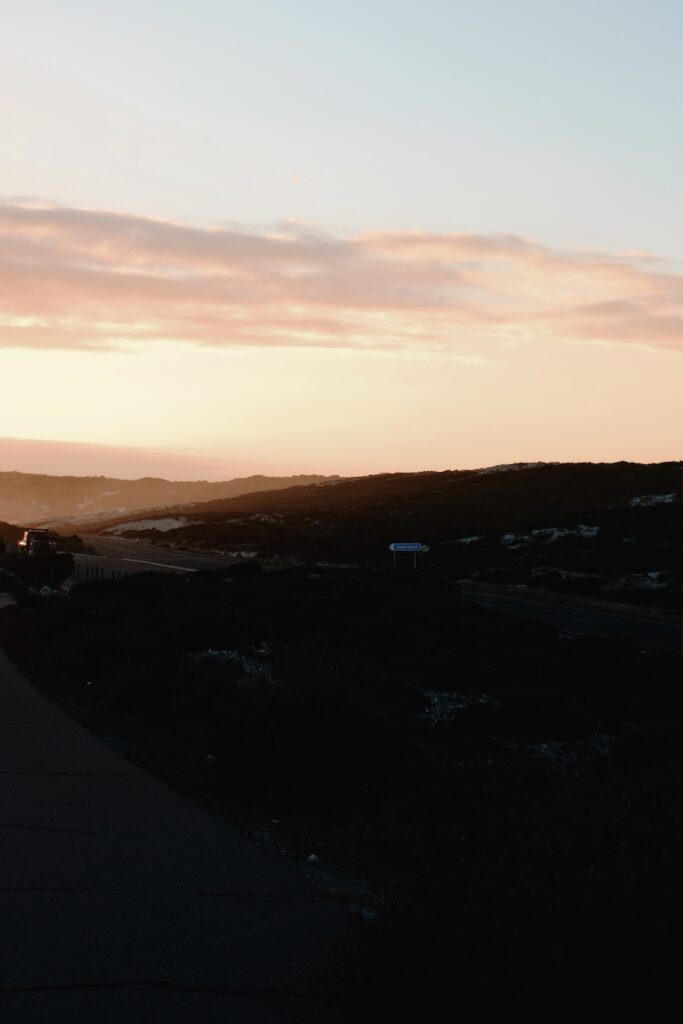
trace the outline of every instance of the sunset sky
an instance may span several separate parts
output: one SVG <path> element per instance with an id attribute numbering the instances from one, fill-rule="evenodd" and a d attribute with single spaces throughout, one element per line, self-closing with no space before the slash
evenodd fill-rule
<path id="1" fill-rule="evenodd" d="M 683 132 L 681 127 L 683 7 L 678 0 L 218 0 L 119 0 L 115 6 L 75 0 L 4 0 L 0 65 L 0 470 L 220 479 L 256 473 L 342 473 L 458 468 L 533 460 L 658 461 L 683 458 Z"/>

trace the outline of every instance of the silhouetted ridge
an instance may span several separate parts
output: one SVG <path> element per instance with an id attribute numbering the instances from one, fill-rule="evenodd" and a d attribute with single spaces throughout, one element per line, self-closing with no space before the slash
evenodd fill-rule
<path id="1" fill-rule="evenodd" d="M 54 525 L 79 523 L 83 521 L 131 514 L 140 510 L 158 509 L 181 503 L 204 502 L 211 499 L 232 497 L 251 491 L 310 484 L 329 479 L 318 475 L 279 477 L 254 476 L 218 482 L 198 481 L 169 481 L 162 478 L 149 477 L 133 480 L 96 476 L 55 476 L 3 471 L 0 475 L 0 518 L 17 523 Z"/>

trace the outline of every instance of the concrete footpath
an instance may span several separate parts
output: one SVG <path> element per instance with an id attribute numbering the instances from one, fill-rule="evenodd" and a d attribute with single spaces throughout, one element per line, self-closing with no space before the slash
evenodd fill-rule
<path id="1" fill-rule="evenodd" d="M 335 1020 L 320 998 L 317 978 L 329 962 L 330 943 L 344 934 L 348 922 L 344 910 L 311 885 L 295 869 L 244 839 L 238 831 L 194 806 L 157 779 L 121 757 L 46 700 L 0 652 L 0 1020 L 5 1024 L 114 1024 L 148 1022 L 207 1024 L 310 1024 Z"/>

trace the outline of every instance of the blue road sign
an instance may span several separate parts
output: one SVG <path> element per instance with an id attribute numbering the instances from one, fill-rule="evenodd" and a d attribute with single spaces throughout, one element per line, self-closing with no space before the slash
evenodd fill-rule
<path id="1" fill-rule="evenodd" d="M 402 542 L 398 542 L 389 544 L 389 549 L 394 552 L 420 552 L 424 549 L 422 543 Z"/>

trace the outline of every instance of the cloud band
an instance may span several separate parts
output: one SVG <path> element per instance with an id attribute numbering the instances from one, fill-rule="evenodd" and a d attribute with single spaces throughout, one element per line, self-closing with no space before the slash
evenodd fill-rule
<path id="1" fill-rule="evenodd" d="M 337 238 L 290 223 L 265 232 L 236 228 L 200 228 L 126 214 L 6 201 L 0 204 L 0 345 L 42 348 L 103 349 L 169 340 L 216 346 L 279 346 L 430 350 L 475 355 L 494 343 L 537 339 L 638 344 L 683 351 L 683 276 L 669 271 L 663 261 L 640 253 L 560 252 L 516 236 L 396 231 Z"/>

